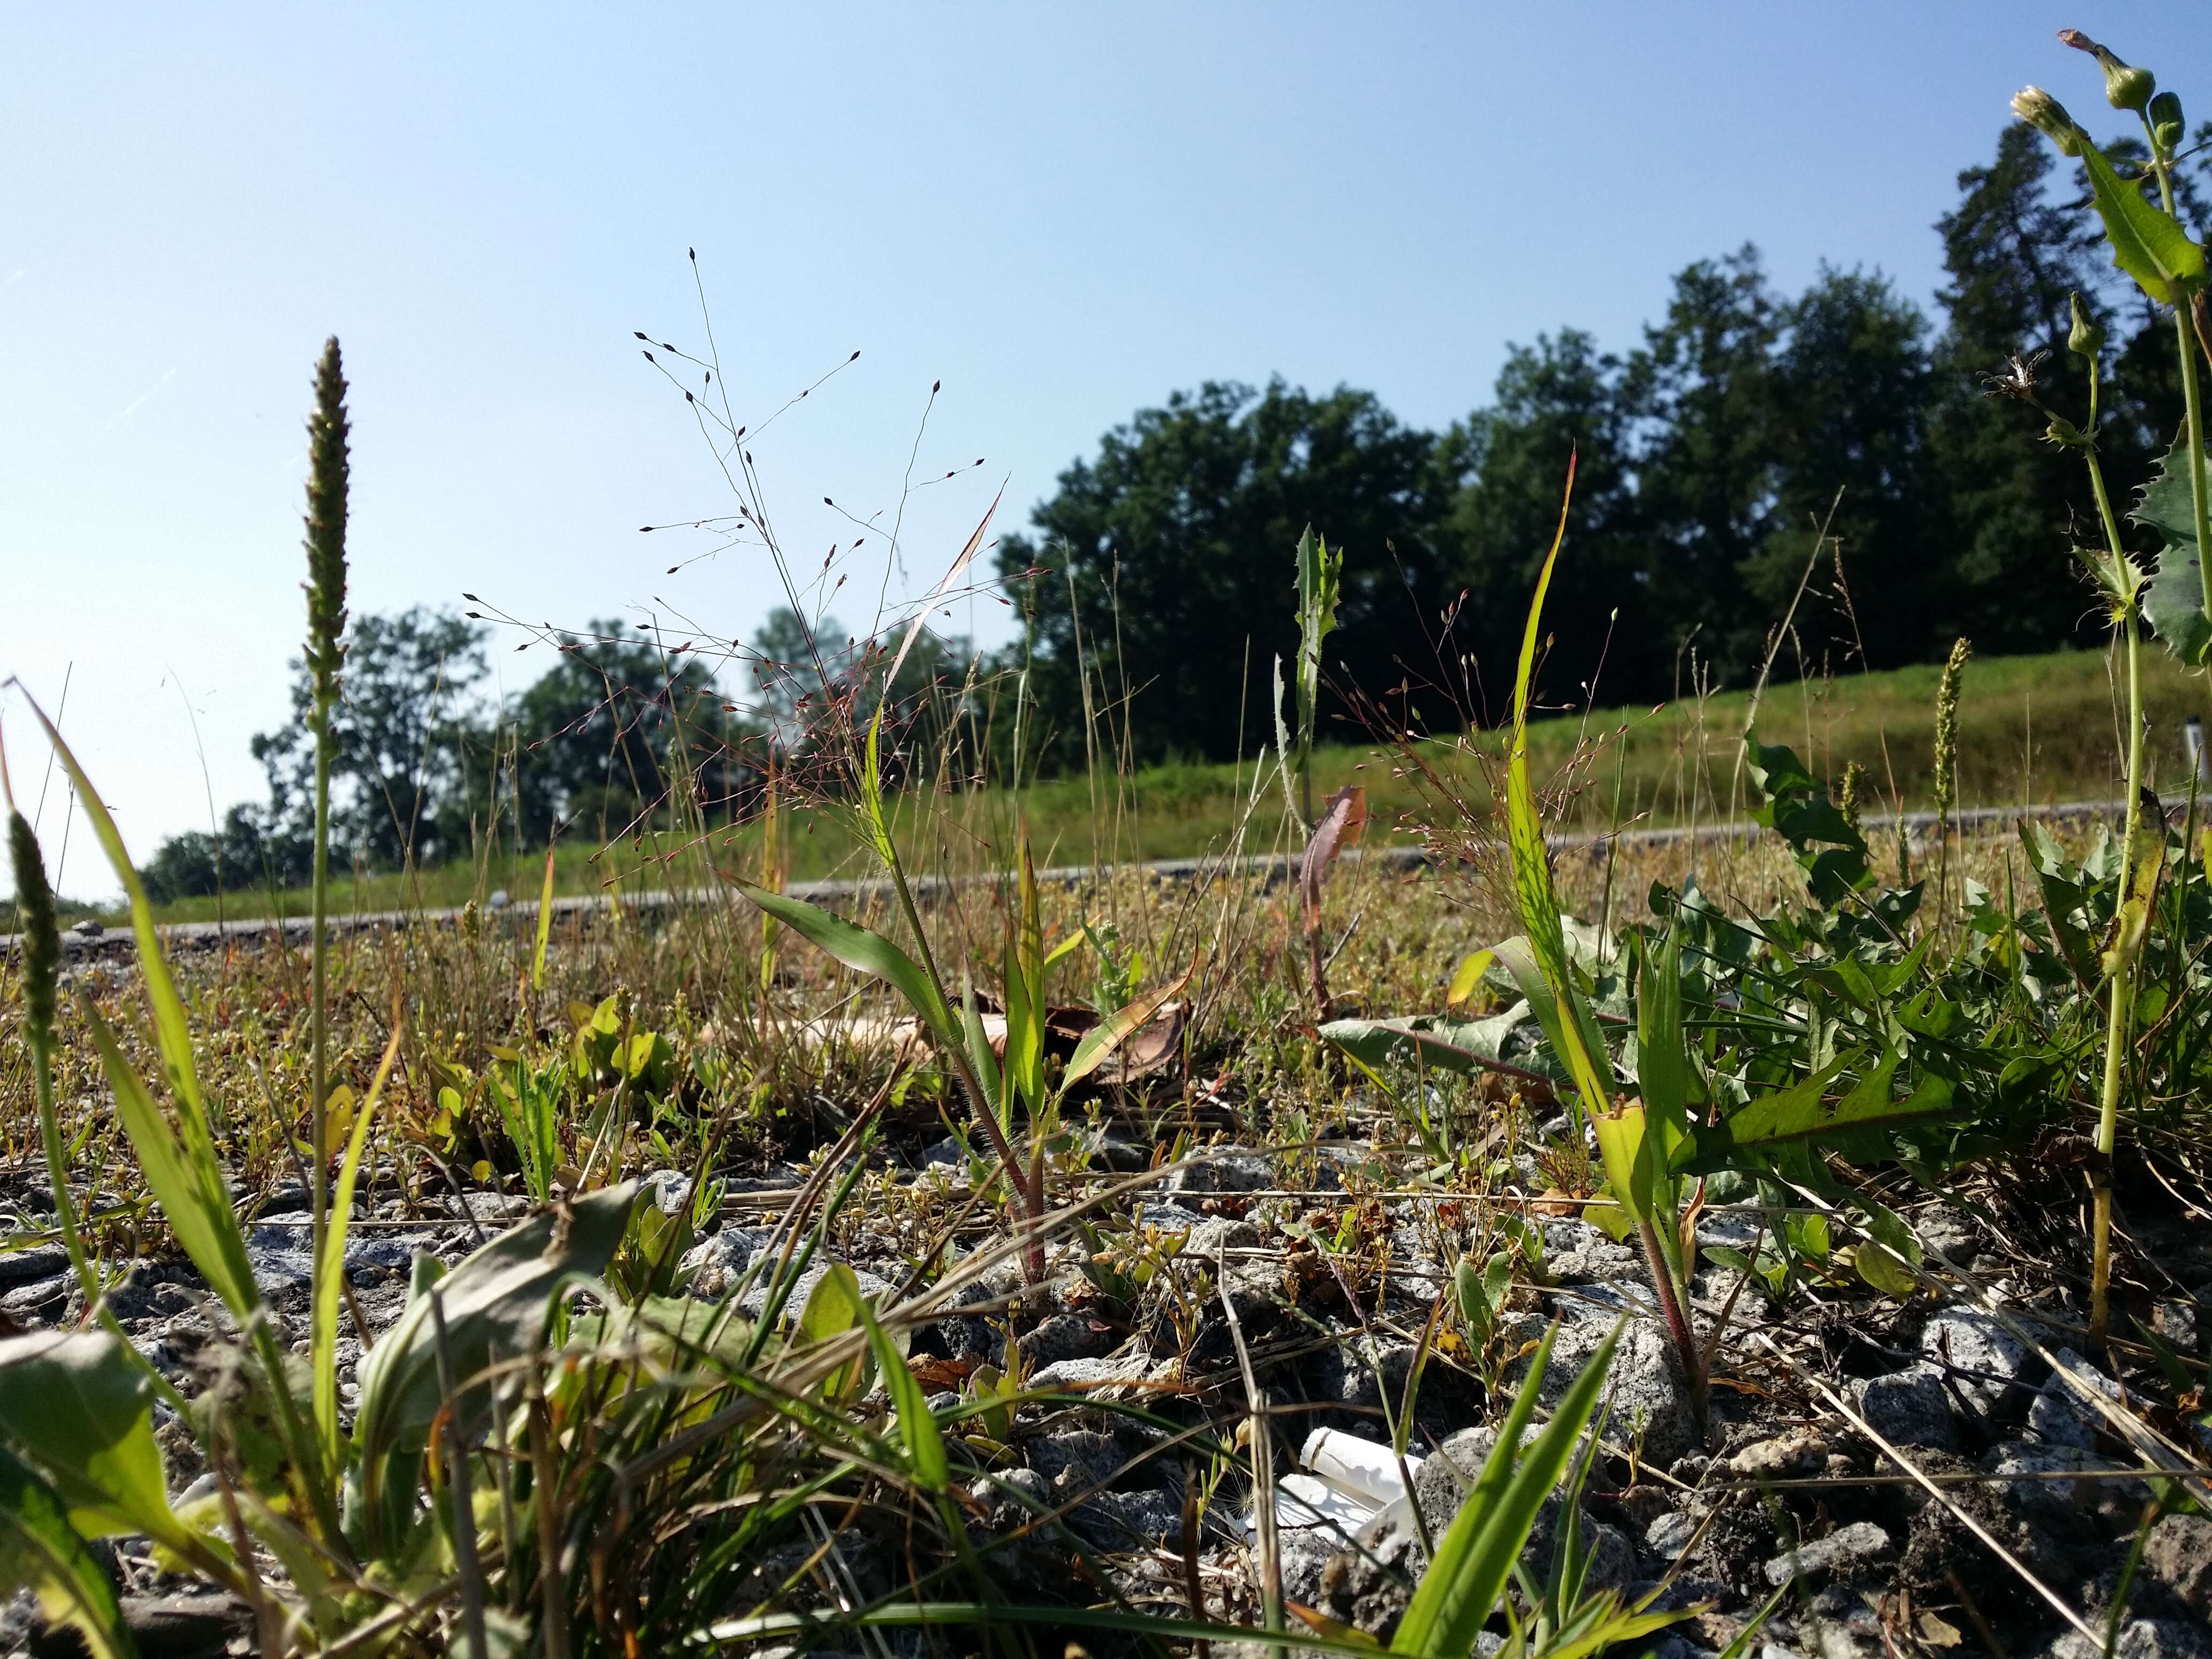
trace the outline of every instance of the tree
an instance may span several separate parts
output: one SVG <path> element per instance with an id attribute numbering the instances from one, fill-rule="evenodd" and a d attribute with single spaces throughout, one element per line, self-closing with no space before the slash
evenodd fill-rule
<path id="1" fill-rule="evenodd" d="M 744 750 L 748 732 L 720 693 L 705 662 L 630 632 L 620 620 L 599 620 L 584 634 L 558 635 L 559 661 L 517 698 L 513 721 L 518 737 L 514 791 L 525 839 L 543 840 L 567 823 L 581 823 L 596 836 L 611 836 L 653 820 L 669 807 L 671 788 L 681 775 L 694 780 L 701 811 L 717 817 L 738 808 L 750 786 L 753 768 Z"/>
<path id="2" fill-rule="evenodd" d="M 974 650 L 966 637 L 941 635 L 925 627 L 901 659 L 906 629 L 895 629 L 878 639 L 863 640 L 848 634 L 835 617 L 824 615 L 811 626 L 787 605 L 775 608 L 750 641 L 758 708 L 771 743 L 787 757 L 807 756 L 837 747 L 834 730 L 841 723 L 864 729 L 882 702 L 882 681 L 896 660 L 899 668 L 885 720 L 902 731 L 927 713 L 941 720 L 951 711 L 942 704 L 958 686 Z"/>
<path id="3" fill-rule="evenodd" d="M 1511 345 L 1495 386 L 1494 402 L 1455 426 L 1442 442 L 1438 469 L 1461 481 L 1446 514 L 1441 538 L 1451 554 L 1451 578 L 1468 596 L 1457 613 L 1453 644 L 1474 662 L 1472 675 L 1450 675 L 1455 698 L 1478 720 L 1501 717 L 1514 670 L 1528 602 L 1558 522 L 1570 456 L 1577 462 L 1568 547 L 1557 568 L 1547 607 L 1553 642 L 1545 664 L 1545 683 L 1555 696 L 1602 678 L 1606 689 L 1641 694 L 1665 682 L 1673 647 L 1656 630 L 1638 533 L 1630 422 L 1621 396 L 1621 364 L 1582 331 L 1569 329 L 1527 346 Z"/>
<path id="4" fill-rule="evenodd" d="M 2056 203 L 2051 198 L 2051 152 L 2033 127 L 2014 122 L 2001 133 L 1993 164 L 1960 173 L 1960 205 L 1937 222 L 1950 283 L 1938 294 L 1948 322 L 1934 355 L 1938 391 L 1930 434 L 1932 459 L 1945 499 L 1946 553 L 1954 592 L 1943 631 L 1966 634 L 1984 652 L 2031 651 L 2095 641 L 2090 599 L 2069 555 L 2069 525 L 2085 539 L 2095 536 L 2096 516 L 2081 468 L 2055 465 L 2037 426 L 2014 406 L 1983 396 L 1983 378 L 2002 373 L 2012 358 L 2045 357 L 2045 374 L 2056 376 L 2075 372 L 2064 350 L 2071 294 L 2080 292 L 2101 324 L 2111 324 L 2095 245 L 2078 203 Z M 2107 455 L 2108 473 L 2132 477 L 2128 456 Z M 2070 407 L 2081 382 L 2060 394 Z"/>
<path id="5" fill-rule="evenodd" d="M 417 607 L 393 615 L 367 614 L 357 618 L 347 636 L 339 705 L 332 714 L 333 847 L 376 869 L 439 862 L 468 849 L 470 811 L 489 801 L 490 738 L 475 708 L 474 692 L 487 672 L 482 628 L 459 617 Z M 313 835 L 313 753 L 306 729 L 313 690 L 304 663 L 294 661 L 294 723 L 280 732 L 256 736 L 251 747 L 269 776 L 272 805 L 264 830 L 290 839 Z"/>
<path id="6" fill-rule="evenodd" d="M 1455 483 L 1439 470 L 1437 438 L 1399 424 L 1372 394 L 1344 387 L 1317 398 L 1275 380 L 1264 389 L 1210 382 L 1106 434 L 1095 460 L 1074 462 L 1033 515 L 1037 536 L 1006 536 L 997 556 L 1000 577 L 1025 610 L 1036 727 L 1030 753 L 1057 767 L 1084 763 L 1086 708 L 1096 714 L 1094 739 L 1105 753 L 1142 763 L 1174 756 L 1225 759 L 1273 732 L 1270 690 L 1274 658 L 1291 663 L 1295 647 L 1293 550 L 1308 526 L 1345 552 L 1341 607 L 1325 668 L 1333 679 L 1376 686 L 1398 674 L 1401 653 L 1419 639 L 1419 614 L 1435 615 L 1445 593 L 1439 528 Z M 1330 697 L 1323 726 L 1342 706 Z"/>
<path id="7" fill-rule="evenodd" d="M 1925 316 L 1883 276 L 1824 266 L 1813 285 L 1783 310 L 1785 336 L 1771 368 L 1780 471 L 1766 543 L 1741 568 L 1742 585 L 1758 615 L 1778 623 L 1805 571 L 1818 526 L 1831 520 L 1851 604 L 1849 617 L 1834 596 L 1834 566 L 1823 561 L 1798 612 L 1796 629 L 1812 665 L 1851 663 L 1861 643 L 1875 667 L 1925 660 L 1947 650 L 1954 635 L 1942 629 L 1954 599 L 1942 566 L 1943 544 L 1930 529 L 1940 508 L 1929 471 L 1927 434 L 1934 385 Z"/>

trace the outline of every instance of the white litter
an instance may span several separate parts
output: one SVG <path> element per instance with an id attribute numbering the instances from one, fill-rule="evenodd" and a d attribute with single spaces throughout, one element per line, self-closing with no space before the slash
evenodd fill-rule
<path id="1" fill-rule="evenodd" d="M 1325 1426 L 1311 1432 L 1298 1457 L 1304 1472 L 1287 1474 L 1276 1484 L 1275 1514 L 1278 1528 L 1327 1528 L 1350 1539 L 1386 1510 L 1407 1502 L 1405 1476 L 1418 1473 L 1425 1460 L 1408 1453 L 1401 1463 L 1391 1447 Z M 1256 1516 L 1247 1517 L 1248 1532 L 1256 1533 Z"/>

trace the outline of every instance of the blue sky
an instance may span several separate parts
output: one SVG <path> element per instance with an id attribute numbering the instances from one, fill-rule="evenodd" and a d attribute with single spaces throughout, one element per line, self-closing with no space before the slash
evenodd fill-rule
<path id="1" fill-rule="evenodd" d="M 1628 345 L 1683 264 L 1755 240 L 1785 288 L 1830 261 L 1879 266 L 1924 300 L 1941 281 L 1931 221 L 1953 201 L 1957 169 L 1986 159 L 2019 85 L 2046 84 L 2097 131 L 2118 131 L 2091 63 L 2055 43 L 2057 27 L 2083 27 L 2212 113 L 2203 33 L 2165 49 L 2179 8 L 2114 4 L 1651 4 L 681 7 L 14 8 L 0 43 L 0 661 L 64 720 L 137 854 L 264 787 L 246 741 L 282 720 L 301 628 L 299 526 L 309 368 L 325 334 L 341 336 L 355 389 L 355 608 L 483 597 L 534 622 L 683 613 L 726 638 L 750 634 L 777 595 L 757 554 L 730 552 L 666 575 L 680 543 L 635 527 L 726 511 L 730 501 L 678 395 L 641 360 L 632 330 L 695 347 L 702 336 L 687 247 L 696 247 L 739 419 L 757 422 L 857 349 L 863 356 L 761 436 L 755 454 L 795 556 L 852 537 L 822 495 L 866 515 L 895 508 L 933 381 L 943 380 L 915 462 L 921 477 L 987 460 L 908 505 L 902 546 L 914 593 L 933 582 L 1003 481 L 1010 528 L 1108 426 L 1208 377 L 1372 387 L 1404 419 L 1440 426 L 1483 402 L 1507 343 L 1570 324 Z M 44 757 L 15 700 L 0 702 L 18 790 L 37 800 Z M 61 884 L 87 896 L 113 890 L 79 831 Z M 881 570 L 858 564 L 836 613 L 865 623 Z M 509 645 L 494 661 L 512 690 L 545 659 Z M 952 624 L 1000 637 L 1000 608 L 981 600 Z"/>

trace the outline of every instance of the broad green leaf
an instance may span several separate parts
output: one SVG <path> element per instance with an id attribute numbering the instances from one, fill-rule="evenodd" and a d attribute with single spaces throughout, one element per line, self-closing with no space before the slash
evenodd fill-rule
<path id="1" fill-rule="evenodd" d="M 1741 1155 L 1856 1133 L 1886 1130 L 1942 1115 L 1953 1109 L 1954 1086 L 1949 1080 L 1929 1073 L 1902 1102 L 1890 1099 L 1890 1085 L 1899 1061 L 1890 1054 L 1841 1100 L 1826 1100 L 1827 1085 L 1864 1058 L 1863 1054 L 1844 1054 L 1791 1087 L 1752 1101 L 1714 1127 L 1699 1127 L 1694 1133 L 1695 1151 L 1686 1172 L 1698 1173 L 1730 1166 Z"/>
<path id="2" fill-rule="evenodd" d="M 1680 924 L 1671 924 L 1656 960 L 1647 952 L 1638 976 L 1637 1010 L 1638 1040 L 1637 1066 L 1640 1097 L 1659 1137 L 1662 1164 L 1670 1164 L 1674 1151 L 1688 1133 L 1687 1105 L 1690 1091 L 1690 1063 L 1681 1018 Z"/>
<path id="3" fill-rule="evenodd" d="M 1515 1030 L 1531 1018 L 1531 1010 L 1525 1001 L 1498 1015 L 1476 1021 L 1460 1021 L 1448 1017 L 1418 1016 L 1382 1019 L 1346 1018 L 1328 1022 L 1319 1028 L 1320 1037 L 1338 1046 L 1363 1066 L 1377 1070 L 1390 1063 L 1470 1074 L 1510 1064 L 1522 1070 L 1540 1069 L 1534 1055 L 1508 1062 L 1502 1059 L 1503 1046 Z"/>
<path id="4" fill-rule="evenodd" d="M 495 1239 L 441 1277 L 418 1272 L 407 1308 L 362 1360 L 354 1440 L 356 1458 L 356 1486 L 349 1492 L 348 1532 L 386 1545 L 411 1517 L 428 1428 L 443 1405 L 432 1310 L 434 1298 L 442 1306 L 453 1373 L 463 1387 L 459 1407 L 464 1432 L 477 1432 L 491 1406 L 484 1388 L 465 1386 L 495 1360 L 523 1358 L 540 1347 L 555 1297 L 567 1283 L 603 1273 L 623 1237 L 637 1183 L 629 1182 L 583 1195 L 530 1218 Z"/>
<path id="5" fill-rule="evenodd" d="M 1581 1097 L 1593 1115 L 1610 1108 L 1610 1091 L 1601 1079 L 1600 1065 L 1609 1072 L 1609 1061 L 1593 1012 L 1571 983 L 1564 1006 L 1527 939 L 1516 936 L 1495 946 L 1496 959 L 1511 975 L 1542 1030 L 1560 1070 L 1574 1082 Z M 1582 1070 L 1576 1069 L 1576 1055 L 1582 1056 Z"/>
<path id="6" fill-rule="evenodd" d="M 960 1030 L 933 981 L 916 963 L 890 940 L 802 900 L 742 883 L 738 889 L 762 909 L 846 966 L 884 980 L 906 1000 L 938 1042 L 947 1047 L 962 1046 Z"/>
<path id="7" fill-rule="evenodd" d="M 1024 823 L 1017 830 L 1018 902 L 1011 924 L 1005 970 L 1007 1031 L 1004 1068 L 1005 1091 L 1021 1099 L 1033 1121 L 1042 1115 L 1045 1105 L 1043 1066 L 1044 989 L 1047 962 L 1042 945 L 1041 906 L 1031 847 Z"/>
<path id="8" fill-rule="evenodd" d="M 886 870 L 895 869 L 898 860 L 883 797 L 879 755 L 879 737 L 883 717 L 883 705 L 879 702 L 871 720 L 865 743 L 862 775 L 859 781 L 863 806 L 863 816 L 878 857 Z"/>
<path id="9" fill-rule="evenodd" d="M 1296 672 L 1300 754 L 1310 749 L 1314 739 L 1324 640 L 1336 627 L 1343 552 L 1330 553 L 1325 541 L 1308 526 L 1297 544 L 1297 594 L 1301 639 Z"/>
<path id="10" fill-rule="evenodd" d="M 1638 1223 L 1649 1223 L 1654 1212 L 1655 1175 L 1645 1110 L 1641 1104 L 1631 1103 L 1594 1116 L 1592 1122 L 1607 1178 L 1607 1190 Z"/>
<path id="11" fill-rule="evenodd" d="M 1824 908 L 1835 909 L 1851 893 L 1872 886 L 1874 878 L 1868 849 L 1863 837 L 1830 799 L 1826 789 L 1786 745 L 1762 745 L 1748 735 L 1745 738 L 1747 769 L 1765 800 L 1753 817 L 1788 842 L 1806 873 L 1812 898 Z"/>
<path id="12" fill-rule="evenodd" d="M 2149 201 L 2135 184 L 2121 179 L 2094 143 L 2083 143 L 2080 158 L 2089 177 L 2094 204 L 2105 228 L 2116 266 L 2135 280 L 2149 297 L 2163 305 L 2182 305 L 2204 275 L 2204 252 L 2172 215 Z"/>
<path id="13" fill-rule="evenodd" d="M 1565 1394 L 1550 1422 L 1524 1455 L 1519 1451 L 1522 1433 L 1532 1419 L 1557 1331 L 1556 1324 L 1544 1339 L 1498 1432 L 1497 1443 L 1456 1517 L 1440 1540 L 1391 1644 L 1393 1652 L 1430 1659 L 1465 1659 L 1498 1604 L 1540 1510 L 1566 1470 L 1575 1444 L 1596 1407 L 1620 1334 L 1618 1328 L 1607 1337 Z"/>
<path id="14" fill-rule="evenodd" d="M 856 1304 L 895 1410 L 908 1461 L 917 1486 L 934 1494 L 944 1495 L 950 1488 L 950 1467 L 942 1437 L 920 1383 L 863 1299 Z"/>
<path id="15" fill-rule="evenodd" d="M 986 1097 L 981 1105 L 998 1119 L 1002 1127 L 1011 1130 L 1011 1100 L 1005 1091 L 999 1059 L 991 1043 L 970 984 L 963 984 L 961 1018 L 962 1043 L 970 1068 Z"/>
<path id="16" fill-rule="evenodd" d="M 191 1135 L 181 1133 L 161 1109 L 95 1006 L 87 997 L 80 1006 L 115 1099 L 118 1115 L 137 1154 L 143 1178 L 189 1258 L 242 1326 L 253 1316 L 260 1294 L 217 1159 L 210 1144 L 203 1153 Z"/>
<path id="17" fill-rule="evenodd" d="M 0 1601 L 10 1598 L 19 1589 L 32 1590 L 46 1620 L 76 1628 L 94 1659 L 136 1659 L 136 1650 L 107 1577 L 66 1516 L 62 1499 L 29 1468 L 0 1448 Z"/>
<path id="18" fill-rule="evenodd" d="M 2207 617 L 2191 481 L 2185 447 L 2186 434 L 2159 459 L 2153 478 L 2143 489 L 2130 519 L 2159 532 L 2165 544 L 2142 601 L 2145 616 L 2172 655 L 2191 665 L 2203 662 L 2212 644 L 2212 617 Z"/>
<path id="19" fill-rule="evenodd" d="M 1874 1289 L 1899 1299 L 1909 1299 L 1917 1288 L 1917 1282 L 1898 1256 L 1880 1241 L 1869 1238 L 1858 1245 L 1854 1253 L 1854 1264 L 1861 1278 Z"/>
<path id="20" fill-rule="evenodd" d="M 1064 1072 L 1060 1085 L 1062 1092 L 1091 1073 L 1185 988 L 1200 963 L 1195 953 L 1189 966 L 1175 980 L 1134 1000 L 1085 1034 Z"/>
<path id="21" fill-rule="evenodd" d="M 170 1510 L 161 1460 L 151 1431 L 152 1382 L 110 1332 L 89 1331 L 70 1334 L 37 1333 L 0 1340 L 0 1436 L 40 1467 L 69 1510 L 71 1525 L 90 1536 L 143 1534 L 166 1544 L 190 1543 L 189 1534 Z"/>
<path id="22" fill-rule="evenodd" d="M 866 1304 L 854 1272 L 844 1263 L 833 1263 L 820 1275 L 811 1290 L 799 1320 L 799 1334 L 809 1343 L 823 1341 L 861 1325 Z"/>

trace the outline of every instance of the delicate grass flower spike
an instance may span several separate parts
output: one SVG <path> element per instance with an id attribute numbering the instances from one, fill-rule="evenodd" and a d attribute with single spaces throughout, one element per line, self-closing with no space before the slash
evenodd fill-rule
<path id="1" fill-rule="evenodd" d="M 327 947 L 331 775 L 333 759 L 330 719 L 339 696 L 347 612 L 346 537 L 349 474 L 349 426 L 339 342 L 334 336 L 327 341 L 315 375 L 315 407 L 309 419 L 310 464 L 306 521 L 307 630 L 305 654 L 312 690 L 310 722 L 315 746 L 315 796 L 311 958 L 310 1144 L 313 1158 L 312 1231 L 313 1252 L 319 1260 L 328 1220 L 329 1167 L 326 1122 L 328 1088 Z"/>

